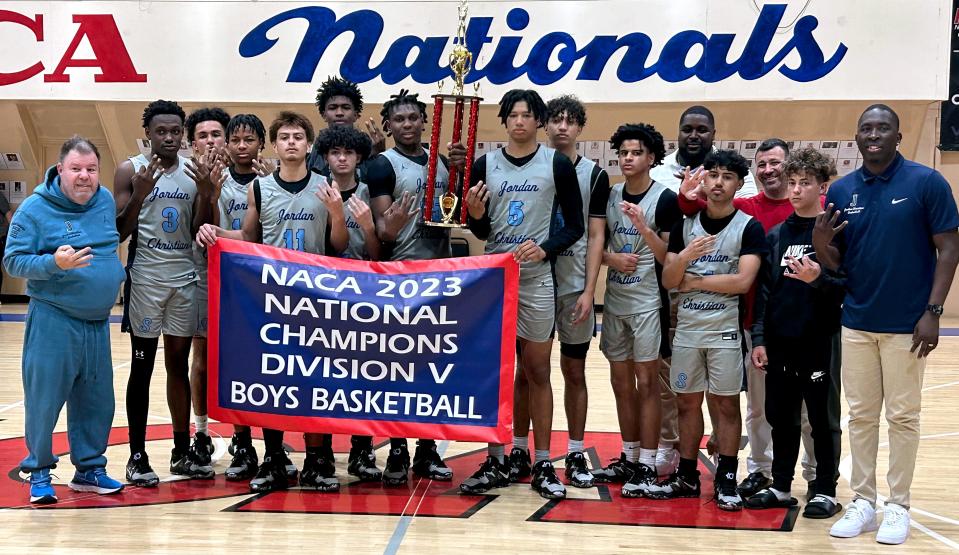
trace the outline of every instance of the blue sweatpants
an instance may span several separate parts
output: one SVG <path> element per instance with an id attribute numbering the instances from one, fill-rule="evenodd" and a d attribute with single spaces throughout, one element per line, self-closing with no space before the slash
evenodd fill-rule
<path id="1" fill-rule="evenodd" d="M 31 299 L 27 313 L 22 362 L 22 375 L 25 397 L 25 437 L 28 455 L 20 464 L 21 470 L 26 472 L 55 466 L 59 459 L 52 451 L 52 437 L 62 406 L 67 404 L 67 423 L 71 462 L 80 472 L 106 465 L 105 452 L 114 414 L 113 373 L 108 320 L 88 321 L 69 316 L 54 306 Z"/>

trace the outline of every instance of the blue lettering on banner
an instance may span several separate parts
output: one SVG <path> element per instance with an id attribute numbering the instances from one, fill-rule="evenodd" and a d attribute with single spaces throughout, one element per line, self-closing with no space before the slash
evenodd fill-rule
<path id="1" fill-rule="evenodd" d="M 746 80 L 758 79 L 776 70 L 790 80 L 801 82 L 815 81 L 832 72 L 845 57 L 848 49 L 841 41 L 828 61 L 813 34 L 819 23 L 814 15 L 804 15 L 792 27 L 792 36 L 774 55 L 769 53 L 787 8 L 786 4 L 765 4 L 762 9 L 738 59 L 728 60 L 737 34 L 717 33 L 708 36 L 697 30 L 680 30 L 659 49 L 645 33 L 633 32 L 622 36 L 598 35 L 580 47 L 574 37 L 563 31 L 549 32 L 535 40 L 525 61 L 516 60 L 522 41 L 529 35 L 530 12 L 520 7 L 511 9 L 506 16 L 506 27 L 520 34 L 501 36 L 492 51 L 481 54 L 483 47 L 495 40 L 490 34 L 493 17 L 471 17 L 467 26 L 465 40 L 474 61 L 489 60 L 484 66 L 477 63 L 465 78 L 468 83 L 485 80 L 495 85 L 508 83 L 525 76 L 536 85 L 552 85 L 569 74 L 576 62 L 582 60 L 576 80 L 598 82 L 611 60 L 624 48 L 615 76 L 623 83 L 632 83 L 657 75 L 666 82 L 679 82 L 695 77 L 706 83 L 718 82 L 735 75 Z M 333 10 L 320 6 L 306 6 L 282 12 L 264 21 L 249 31 L 239 44 L 239 54 L 246 58 L 256 57 L 268 51 L 279 41 L 277 27 L 290 20 L 306 20 L 308 27 L 291 65 L 287 82 L 311 82 L 328 47 L 341 35 L 351 35 L 350 45 L 340 64 L 339 73 L 345 78 L 361 83 L 377 79 L 392 85 L 410 77 L 421 84 L 430 84 L 452 77 L 445 53 L 451 38 L 446 36 L 419 37 L 410 35 L 401 36 L 389 45 L 380 65 L 370 66 L 384 31 L 384 19 L 378 12 L 362 9 L 338 18 Z M 799 62 L 786 66 L 784 60 L 794 52 Z M 660 49 L 659 58 L 651 64 L 650 54 Z M 699 55 L 687 66 L 687 58 L 692 51 Z"/>
<path id="2" fill-rule="evenodd" d="M 493 428 L 498 424 L 502 330 L 504 269 L 500 268 L 446 270 L 406 275 L 393 275 L 274 260 L 253 255 L 223 252 L 220 257 L 220 322 L 227 323 L 219 332 L 218 403 L 221 408 L 274 415 L 351 420 L 376 420 L 422 424 L 451 424 Z"/>

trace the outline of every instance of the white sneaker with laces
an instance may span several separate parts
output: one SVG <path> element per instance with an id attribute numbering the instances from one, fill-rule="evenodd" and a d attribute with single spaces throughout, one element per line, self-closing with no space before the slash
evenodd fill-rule
<path id="1" fill-rule="evenodd" d="M 830 535 L 834 537 L 843 538 L 850 538 L 855 537 L 864 532 L 871 532 L 877 530 L 878 527 L 875 508 L 867 501 L 863 499 L 857 499 L 848 505 L 844 514 L 830 529 Z"/>
<path id="2" fill-rule="evenodd" d="M 909 534 L 910 522 L 910 517 L 908 509 L 896 504 L 886 503 L 883 513 L 883 520 L 876 537 L 876 541 L 883 544 L 897 545 L 905 542 Z"/>
<path id="3" fill-rule="evenodd" d="M 658 476 L 668 476 L 675 472 L 678 468 L 680 456 L 677 449 L 670 447 L 666 448 L 660 447 L 657 451 L 655 467 Z"/>

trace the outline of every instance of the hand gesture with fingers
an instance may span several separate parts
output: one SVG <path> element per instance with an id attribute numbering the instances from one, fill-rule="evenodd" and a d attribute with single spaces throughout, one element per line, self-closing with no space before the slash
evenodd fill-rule
<path id="1" fill-rule="evenodd" d="M 482 219 L 486 212 L 486 204 L 490 197 L 489 192 L 484 182 L 480 181 L 476 186 L 470 187 L 467 193 L 466 199 L 469 215 L 475 220 Z"/>
<path id="2" fill-rule="evenodd" d="M 198 231 L 196 238 L 197 243 L 202 247 L 208 247 L 214 244 L 217 240 L 218 234 L 222 229 L 212 224 L 207 223 L 202 225 Z"/>
<path id="3" fill-rule="evenodd" d="M 783 274 L 790 278 L 799 280 L 809 284 L 813 282 L 821 275 L 821 266 L 816 262 L 811 260 L 809 256 L 803 256 L 800 260 L 788 255 L 786 258 L 787 263 L 787 267 L 790 271 Z"/>
<path id="4" fill-rule="evenodd" d="M 514 252 L 514 260 L 519 263 L 530 262 L 536 262 L 544 260 L 546 256 L 545 251 L 536 243 L 532 240 L 525 240 Z"/>
<path id="5" fill-rule="evenodd" d="M 679 191 L 681 195 L 692 201 L 695 201 L 702 197 L 703 191 L 703 183 L 706 175 L 706 171 L 702 167 L 698 168 L 691 173 L 689 167 L 686 167 L 683 173 L 680 177 L 682 180 Z"/>
<path id="6" fill-rule="evenodd" d="M 92 258 L 91 248 L 87 247 L 77 250 L 68 245 L 62 245 L 54 252 L 54 259 L 57 266 L 61 269 L 66 271 L 89 266 Z"/>
<path id="7" fill-rule="evenodd" d="M 386 138 L 381 128 L 375 124 L 374 120 L 371 117 L 366 123 L 368 134 L 373 144 L 371 156 L 377 154 L 384 152 L 386 149 Z"/>
<path id="8" fill-rule="evenodd" d="M 252 167 L 259 177 L 265 177 L 271 174 L 277 169 L 271 160 L 258 157 L 252 161 Z"/>
<path id="9" fill-rule="evenodd" d="M 814 244 L 828 245 L 833 241 L 834 237 L 846 227 L 848 219 L 837 225 L 842 211 L 834 209 L 834 205 L 831 202 L 816 218 L 813 231 L 813 240 Z"/>
<path id="10" fill-rule="evenodd" d="M 342 217 L 344 208 L 342 197 L 339 187 L 335 181 L 330 182 L 325 186 L 321 186 L 316 193 L 317 197 L 321 200 L 331 214 Z"/>
<path id="11" fill-rule="evenodd" d="M 608 253 L 604 256 L 604 260 L 609 267 L 618 272 L 623 274 L 630 275 L 634 273 L 638 267 L 639 255 L 627 252 L 621 252 L 617 253 Z"/>
<path id="12" fill-rule="evenodd" d="M 715 246 L 715 236 L 709 235 L 695 237 L 678 255 L 688 264 L 697 259 L 711 252 Z"/>
<path id="13" fill-rule="evenodd" d="M 648 227 L 644 213 L 642 209 L 639 205 L 626 201 L 621 201 L 621 211 L 625 214 L 636 229 L 641 233 L 645 232 L 648 228 Z"/>
<path id="14" fill-rule="evenodd" d="M 448 161 L 451 167 L 455 167 L 461 170 L 466 166 L 466 155 L 467 151 L 465 146 L 461 142 L 447 144 L 448 154 Z"/>
<path id="15" fill-rule="evenodd" d="M 227 175 L 226 166 L 223 159 L 221 158 L 214 164 L 210 174 L 210 178 L 214 187 L 214 198 L 218 199 L 221 193 L 223 184 L 225 183 Z"/>
<path id="16" fill-rule="evenodd" d="M 216 152 L 212 147 L 207 149 L 207 152 L 199 156 L 194 155 L 186 164 L 184 170 L 187 175 L 195 182 L 200 193 L 210 196 L 214 194 L 215 187 L 211 178 L 211 173 L 217 158 Z"/>
<path id="17" fill-rule="evenodd" d="M 154 188 L 162 172 L 159 156 L 154 155 L 147 166 L 142 167 L 132 176 L 132 184 L 134 195 L 141 197 L 146 197 Z"/>
<path id="18" fill-rule="evenodd" d="M 402 229 L 406 226 L 408 222 L 418 214 L 420 208 L 414 207 L 415 197 L 408 191 L 404 191 L 400 197 L 394 200 L 387 210 L 383 213 L 384 224 L 389 236 L 396 237 Z"/>
<path id="19" fill-rule="evenodd" d="M 354 194 L 348 199 L 347 204 L 355 222 L 365 231 L 370 233 L 374 231 L 374 226 L 372 217 L 372 213 L 368 204 Z"/>

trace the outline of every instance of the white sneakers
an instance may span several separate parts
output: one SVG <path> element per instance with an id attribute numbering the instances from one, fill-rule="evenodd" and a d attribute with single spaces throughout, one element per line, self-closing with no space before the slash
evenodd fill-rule
<path id="1" fill-rule="evenodd" d="M 902 544 L 908 537 L 910 522 L 908 510 L 898 505 L 887 503 L 884 510 L 884 518 L 881 526 L 878 525 L 876 511 L 870 503 L 863 499 L 857 499 L 849 504 L 843 516 L 830 529 L 830 536 L 841 538 L 853 538 L 864 532 L 870 532 L 879 530 L 876 537 L 877 542 L 885 544 Z"/>
<path id="2" fill-rule="evenodd" d="M 883 519 L 875 540 L 880 543 L 887 544 L 896 545 L 904 543 L 908 537 L 910 525 L 910 516 L 907 508 L 886 502 Z"/>

